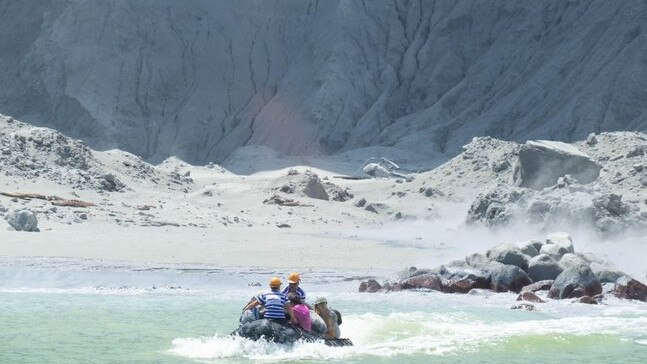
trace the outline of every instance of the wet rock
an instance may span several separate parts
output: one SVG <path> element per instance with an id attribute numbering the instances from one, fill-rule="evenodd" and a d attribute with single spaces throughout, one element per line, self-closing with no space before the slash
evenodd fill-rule
<path id="1" fill-rule="evenodd" d="M 436 275 L 432 274 L 425 274 L 412 277 L 400 282 L 402 289 L 426 289 L 433 290 L 442 291 L 442 281 L 440 277 Z"/>
<path id="2" fill-rule="evenodd" d="M 528 258 L 522 253 L 520 248 L 513 244 L 507 244 L 503 243 L 496 246 L 489 250 L 486 254 L 489 259 L 503 264 L 516 266 L 520 268 L 526 272 L 528 268 Z"/>
<path id="3" fill-rule="evenodd" d="M 17 231 L 36 232 L 40 231 L 38 228 L 38 221 L 35 213 L 29 210 L 25 209 L 23 210 L 17 210 L 10 213 L 6 214 L 4 218 L 13 229 Z"/>
<path id="4" fill-rule="evenodd" d="M 543 246 L 542 246 L 540 251 L 540 255 L 547 255 L 554 259 L 555 260 L 559 261 L 565 254 L 569 253 L 567 249 L 563 247 L 556 244 L 547 244 Z"/>
<path id="5" fill-rule="evenodd" d="M 483 254 L 476 253 L 466 257 L 465 260 L 468 265 L 472 267 L 476 267 L 487 263 L 490 261 L 488 257 L 487 256 Z"/>
<path id="6" fill-rule="evenodd" d="M 530 241 L 519 246 L 521 252 L 527 256 L 531 258 L 536 256 L 539 255 L 539 252 L 535 245 L 535 241 Z"/>
<path id="7" fill-rule="evenodd" d="M 571 268 L 571 267 L 579 265 L 587 265 L 590 263 L 587 259 L 582 256 L 578 254 L 570 253 L 568 253 L 563 255 L 559 262 L 565 269 Z"/>
<path id="8" fill-rule="evenodd" d="M 522 291 L 518 297 L 517 296 L 517 301 L 526 301 L 538 303 L 544 303 L 547 302 L 543 300 L 539 297 L 533 292 L 529 291 Z"/>
<path id="9" fill-rule="evenodd" d="M 546 254 L 541 254 L 530 259 L 527 271 L 530 278 L 535 282 L 546 280 L 554 280 L 564 271 L 564 267 L 558 262 Z"/>
<path id="10" fill-rule="evenodd" d="M 569 174 L 582 184 L 591 183 L 598 178 L 601 166 L 594 161 L 590 157 L 571 145 L 559 142 L 545 141 L 530 141 L 519 148 L 519 160 L 515 170 L 514 181 L 517 186 L 538 190 L 555 185 L 560 177 Z"/>
<path id="11" fill-rule="evenodd" d="M 523 287 L 521 292 L 526 291 L 530 292 L 543 291 L 548 291 L 552 286 L 554 282 L 554 280 L 542 280 Z"/>
<path id="12" fill-rule="evenodd" d="M 535 306 L 531 304 L 521 303 L 523 304 L 516 304 L 512 306 L 511 305 L 511 309 L 519 309 L 528 311 L 532 311 L 535 310 Z"/>
<path id="13" fill-rule="evenodd" d="M 567 269 L 556 278 L 548 294 L 548 298 L 559 299 L 574 298 L 584 296 L 582 295 L 593 296 L 602 293 L 602 287 L 600 282 L 595 276 L 591 270 L 587 265 L 578 265 Z"/>
<path id="14" fill-rule="evenodd" d="M 644 284 L 630 277 L 625 277 L 620 278 L 616 281 L 614 289 L 613 294 L 620 298 L 627 299 L 632 299 L 647 302 L 647 286 Z"/>
<path id="15" fill-rule="evenodd" d="M 597 305 L 598 304 L 597 300 L 592 297 L 588 296 L 583 296 L 579 298 L 578 298 L 576 302 L 580 303 L 589 304 L 593 304 Z"/>
<path id="16" fill-rule="evenodd" d="M 622 272 L 612 269 L 604 265 L 597 262 L 593 262 L 589 265 L 591 269 L 595 275 L 600 281 L 602 283 L 614 283 L 620 278 L 627 275 Z"/>
<path id="17" fill-rule="evenodd" d="M 439 273 L 442 277 L 441 283 L 443 292 L 450 293 L 467 293 L 473 289 L 483 289 L 490 288 L 491 284 L 490 279 L 490 274 L 487 270 L 465 266 L 443 266 L 439 269 Z"/>
<path id="18" fill-rule="evenodd" d="M 359 292 L 365 292 L 372 293 L 377 292 L 382 289 L 382 286 L 377 280 L 373 279 L 369 279 L 369 280 L 361 282 L 359 288 Z"/>
<path id="19" fill-rule="evenodd" d="M 503 264 L 492 262 L 486 268 L 490 273 L 491 284 L 491 289 L 496 292 L 505 292 L 510 291 L 519 293 L 523 287 L 532 283 L 531 278 L 520 268 L 516 266 Z"/>

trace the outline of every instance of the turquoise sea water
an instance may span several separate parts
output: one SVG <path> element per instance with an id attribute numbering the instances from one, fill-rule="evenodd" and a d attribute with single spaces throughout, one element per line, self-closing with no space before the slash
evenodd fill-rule
<path id="1" fill-rule="evenodd" d="M 303 285 L 311 300 L 322 294 L 344 314 L 342 336 L 351 338 L 356 345 L 349 348 L 331 348 L 315 343 L 299 343 L 291 347 L 227 337 L 236 326 L 241 307 L 249 297 L 261 288 L 246 286 L 276 272 L 252 271 L 238 272 L 203 269 L 143 269 L 128 267 L 102 267 L 64 262 L 31 264 L 6 262 L 1 268 L 0 308 L 0 363 L 251 363 L 255 362 L 320 363 L 493 363 L 508 362 L 647 363 L 647 303 L 610 299 L 606 305 L 594 306 L 564 302 L 538 303 L 535 311 L 510 310 L 516 296 L 512 294 L 451 295 L 432 292 L 408 292 L 389 294 L 356 294 L 358 281 L 337 272 L 305 272 Z"/>

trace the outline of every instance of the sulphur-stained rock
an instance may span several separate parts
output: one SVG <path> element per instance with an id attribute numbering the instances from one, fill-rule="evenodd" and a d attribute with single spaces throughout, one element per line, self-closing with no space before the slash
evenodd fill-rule
<path id="1" fill-rule="evenodd" d="M 442 291 L 442 285 L 441 278 L 434 274 L 424 274 L 418 276 L 412 277 L 400 282 L 402 289 L 426 289 Z"/>
<path id="2" fill-rule="evenodd" d="M 524 310 L 531 311 L 535 310 L 535 306 L 531 304 L 521 303 L 523 304 L 516 304 L 511 307 L 511 309 L 520 309 Z"/>
<path id="3" fill-rule="evenodd" d="M 369 280 L 361 282 L 359 288 L 359 292 L 364 292 L 373 293 L 378 291 L 382 289 L 382 286 L 377 280 L 373 279 L 369 279 Z"/>
<path id="4" fill-rule="evenodd" d="M 491 275 L 491 289 L 496 292 L 505 292 L 509 291 L 516 292 L 520 292 L 523 287 L 532 283 L 531 278 L 519 267 L 511 265 L 505 265 L 493 262 L 487 267 Z"/>
<path id="5" fill-rule="evenodd" d="M 602 288 L 601 284 L 587 265 L 578 265 L 567 269 L 556 278 L 548 294 L 548 298 L 559 299 L 573 298 L 580 297 L 585 295 L 592 296 L 602 293 Z"/>
<path id="6" fill-rule="evenodd" d="M 576 302 L 580 303 L 589 304 L 593 304 L 597 305 L 598 303 L 596 299 L 590 296 L 583 296 L 579 298 L 578 298 Z"/>
<path id="7" fill-rule="evenodd" d="M 544 303 L 546 302 L 539 297 L 533 292 L 527 291 L 522 291 L 522 293 L 517 297 L 517 301 L 526 301 L 538 303 Z"/>
<path id="8" fill-rule="evenodd" d="M 631 299 L 643 301 L 647 301 L 647 286 L 644 284 L 632 278 L 624 276 L 620 278 L 616 281 L 614 290 L 613 292 L 617 297 L 625 299 Z"/>
<path id="9" fill-rule="evenodd" d="M 518 246 L 511 244 L 507 244 L 503 243 L 496 246 L 489 250 L 486 255 L 490 260 L 498 262 L 503 264 L 516 266 L 527 272 L 528 267 L 528 259 Z"/>
<path id="10" fill-rule="evenodd" d="M 527 292 L 525 291 L 532 292 L 550 290 L 554 282 L 554 280 L 542 280 L 523 287 L 521 292 Z"/>
<path id="11" fill-rule="evenodd" d="M 561 264 L 546 254 L 541 254 L 530 259 L 528 268 L 527 272 L 531 279 L 535 282 L 545 280 L 554 280 L 557 276 L 563 272 L 564 268 Z"/>

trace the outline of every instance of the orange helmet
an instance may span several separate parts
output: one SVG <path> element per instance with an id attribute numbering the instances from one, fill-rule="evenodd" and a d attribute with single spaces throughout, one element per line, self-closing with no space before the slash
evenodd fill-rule
<path id="1" fill-rule="evenodd" d="M 280 287 L 282 283 L 280 278 L 278 277 L 272 277 L 270 280 L 270 287 Z"/>
<path id="2" fill-rule="evenodd" d="M 293 272 L 288 275 L 288 283 L 292 283 L 292 284 L 301 282 L 300 281 L 300 278 L 299 273 L 295 272 Z"/>

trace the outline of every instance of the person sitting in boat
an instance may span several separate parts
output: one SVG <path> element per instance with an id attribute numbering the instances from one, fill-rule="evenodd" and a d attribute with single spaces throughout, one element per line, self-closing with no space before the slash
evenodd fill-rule
<path id="1" fill-rule="evenodd" d="M 323 319 L 326 325 L 327 329 L 325 334 L 323 335 L 324 339 L 339 339 L 340 335 L 339 322 L 341 321 L 338 315 L 336 310 L 332 310 L 327 306 L 327 302 L 326 298 L 320 297 L 315 302 L 314 308 L 315 312 Z"/>
<path id="2" fill-rule="evenodd" d="M 291 292 L 298 294 L 299 298 L 305 303 L 306 298 L 306 294 L 304 290 L 299 286 L 300 280 L 300 276 L 298 272 L 293 272 L 288 275 L 288 285 L 282 291 L 283 294 L 287 296 Z"/>
<path id="3" fill-rule="evenodd" d="M 272 277 L 270 281 L 270 287 L 271 291 L 258 296 L 251 302 L 243 308 L 243 312 L 254 308 L 260 305 L 264 307 L 264 318 L 277 321 L 286 321 L 287 299 L 285 295 L 280 291 L 282 283 L 279 277 Z"/>
<path id="4" fill-rule="evenodd" d="M 290 322 L 307 332 L 312 332 L 312 321 L 310 315 L 310 311 L 309 307 L 305 304 L 303 302 L 297 293 L 293 292 L 289 292 L 287 297 L 290 304 L 288 304 L 290 317 Z"/>

